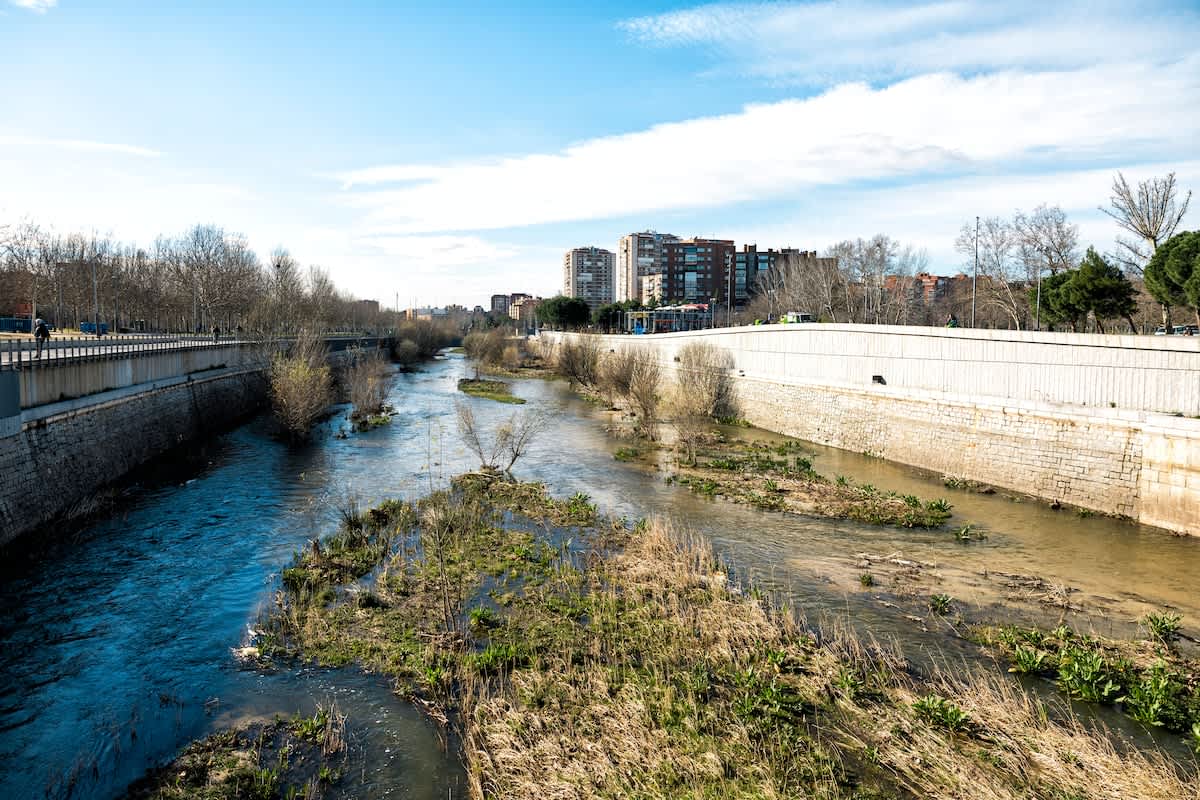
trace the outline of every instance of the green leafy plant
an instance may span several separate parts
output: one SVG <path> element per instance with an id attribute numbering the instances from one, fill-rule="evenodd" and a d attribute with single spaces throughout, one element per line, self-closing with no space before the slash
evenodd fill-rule
<path id="1" fill-rule="evenodd" d="M 969 714 L 948 700 L 939 696 L 931 694 L 921 698 L 913 703 L 913 708 L 919 718 L 933 726 L 953 732 L 960 732 L 965 730 L 969 723 Z"/>
<path id="2" fill-rule="evenodd" d="M 871 587 L 875 585 L 875 579 L 870 572 L 860 574 L 859 580 L 862 587 L 867 588 Z"/>
<path id="3" fill-rule="evenodd" d="M 471 609 L 469 616 L 469 623 L 472 628 L 489 628 L 494 627 L 498 624 L 498 620 L 494 612 L 488 607 L 481 606 Z"/>
<path id="4" fill-rule="evenodd" d="M 1179 638 L 1182 617 L 1177 614 L 1153 612 L 1149 612 L 1141 619 L 1141 623 L 1151 640 L 1165 645 L 1170 645 Z"/>
<path id="5" fill-rule="evenodd" d="M 1022 646 L 1018 646 L 1013 653 L 1013 661 L 1009 671 L 1022 674 L 1039 674 L 1046 670 L 1048 653 L 1042 650 Z"/>
<path id="6" fill-rule="evenodd" d="M 944 615 L 949 614 L 952 609 L 952 598 L 946 594 L 939 593 L 930 596 L 928 605 L 931 611 L 938 615 Z"/>
<path id="7" fill-rule="evenodd" d="M 1071 645 L 1060 650 L 1060 659 L 1058 681 L 1060 688 L 1071 696 L 1087 702 L 1100 703 L 1112 703 L 1119 697 L 1121 688 L 1116 675 L 1101 653 L 1086 647 Z"/>
<path id="8" fill-rule="evenodd" d="M 1127 712 L 1135 719 L 1144 724 L 1154 726 L 1163 726 L 1171 712 L 1172 677 L 1163 662 L 1159 661 L 1138 681 L 1133 682 L 1123 700 Z"/>
<path id="9" fill-rule="evenodd" d="M 948 501 L 943 498 L 940 498 L 927 502 L 926 508 L 931 511 L 935 511 L 943 513 L 949 513 L 953 506 Z"/>

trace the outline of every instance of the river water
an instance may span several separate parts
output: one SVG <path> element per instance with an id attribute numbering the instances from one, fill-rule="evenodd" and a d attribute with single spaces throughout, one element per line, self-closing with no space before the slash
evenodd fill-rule
<path id="1" fill-rule="evenodd" d="M 389 426 L 339 439 L 345 416 L 324 423 L 307 446 L 289 445 L 272 438 L 269 421 L 260 419 L 189 450 L 186 458 L 153 467 L 109 515 L 59 542 L 8 550 L 0 569 L 0 785 L 6 797 L 115 797 L 149 768 L 167 761 L 187 742 L 235 722 L 312 711 L 316 702 L 334 699 L 348 716 L 348 731 L 360 765 L 339 786 L 345 797 L 441 798 L 466 796 L 462 769 L 434 726 L 394 696 L 385 680 L 355 672 L 293 667 L 269 675 L 242 668 L 231 653 L 278 586 L 278 572 L 307 540 L 336 528 L 337 506 L 353 496 L 365 507 L 388 497 L 416 498 L 475 465 L 455 433 L 456 381 L 470 370 L 461 357 L 452 356 L 396 377 L 390 400 L 400 412 Z M 1200 618 L 1200 600 L 1188 582 L 1200 573 L 1200 541 L 1099 517 L 1085 518 L 1032 502 L 946 489 L 939 480 L 877 459 L 811 446 L 816 470 L 923 497 L 944 496 L 955 504 L 955 523 L 971 522 L 989 538 L 961 546 L 943 532 L 899 531 L 843 522 L 766 513 L 700 497 L 667 482 L 654 466 L 614 462 L 608 414 L 573 396 L 561 382 L 514 381 L 514 392 L 550 416 L 550 426 L 515 470 L 520 478 L 544 480 L 558 496 L 585 491 L 607 512 L 632 518 L 662 512 L 713 541 L 735 567 L 754 580 L 790 595 L 813 618 L 831 614 L 909 644 L 924 642 L 901 613 L 880 601 L 892 595 L 858 586 L 858 553 L 891 554 L 930 563 L 931 585 L 947 586 L 962 603 L 985 608 L 1008 603 L 987 573 L 1020 573 L 1076 588 L 1069 596 L 1100 621 L 1099 632 L 1129 632 L 1130 620 L 1152 607 L 1172 606 L 1185 616 L 1185 632 Z M 513 414 L 513 407 L 473 399 L 477 415 L 484 424 Z M 734 429 L 731 434 L 772 438 L 771 434 Z"/>

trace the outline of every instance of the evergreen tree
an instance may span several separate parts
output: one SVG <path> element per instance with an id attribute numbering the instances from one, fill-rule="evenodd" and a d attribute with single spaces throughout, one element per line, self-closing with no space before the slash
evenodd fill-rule
<path id="1" fill-rule="evenodd" d="M 1151 293 L 1160 303 L 1190 308 L 1196 316 L 1197 324 L 1200 324 L 1200 231 L 1179 233 L 1160 246 L 1147 266 L 1145 273 L 1146 284 Z"/>
<path id="2" fill-rule="evenodd" d="M 570 298 L 559 295 L 544 301 L 538 305 L 536 313 L 539 322 L 559 328 L 575 328 L 585 326 L 590 318 L 590 310 L 585 301 L 578 298 Z"/>
<path id="3" fill-rule="evenodd" d="M 1131 315 L 1136 310 L 1135 289 L 1118 267 L 1089 247 L 1079 269 L 1072 271 L 1073 275 L 1064 288 L 1069 304 L 1092 312 L 1100 332 L 1104 332 L 1103 320 L 1121 317 L 1128 322 L 1132 330 L 1137 331 Z"/>
<path id="4" fill-rule="evenodd" d="M 1076 296 L 1067 290 L 1077 270 L 1066 270 L 1049 276 L 1041 282 L 1040 308 L 1038 312 L 1039 320 L 1052 325 L 1065 323 L 1070 325 L 1072 331 L 1077 331 L 1081 319 L 1086 317 L 1088 308 L 1078 305 Z M 1031 306 L 1037 305 L 1037 287 L 1029 289 L 1029 301 Z"/>

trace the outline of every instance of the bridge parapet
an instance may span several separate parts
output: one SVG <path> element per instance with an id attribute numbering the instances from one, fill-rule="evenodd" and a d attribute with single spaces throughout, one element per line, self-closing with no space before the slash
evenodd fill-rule
<path id="1" fill-rule="evenodd" d="M 272 355 L 287 346 L 289 339 L 261 340 L 181 336 L 116 336 L 97 339 L 52 339 L 38 356 L 31 341 L 9 341 L 0 345 L 0 420 L 22 410 L 117 389 L 219 369 L 238 368 L 248 371 L 263 370 L 269 365 Z M 332 336 L 325 339 L 331 357 L 353 350 L 387 349 L 393 343 L 389 337 L 367 336 Z"/>

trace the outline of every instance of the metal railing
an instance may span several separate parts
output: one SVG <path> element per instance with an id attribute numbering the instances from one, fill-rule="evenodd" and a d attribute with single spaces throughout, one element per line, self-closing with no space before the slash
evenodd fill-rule
<path id="1" fill-rule="evenodd" d="M 237 345 L 264 345 L 270 342 L 231 335 L 214 337 L 210 335 L 141 334 L 137 335 L 118 335 L 67 337 L 54 336 L 40 348 L 33 339 L 16 339 L 0 340 L 0 370 L 18 370 L 42 368 L 94 361 L 122 359 L 179 350 L 204 349 Z M 388 337 L 340 335 L 326 337 L 326 343 L 330 353 L 357 347 L 370 348 L 382 346 Z M 272 340 L 278 345 L 288 340 Z"/>
<path id="2" fill-rule="evenodd" d="M 40 347 L 33 339 L 16 339 L 0 340 L 0 370 L 13 370 L 32 369 L 77 363 L 135 357 L 175 350 L 222 347 L 249 342 L 233 336 L 225 337 L 174 335 L 108 335 L 98 338 L 91 336 L 69 337 L 53 336 Z"/>

